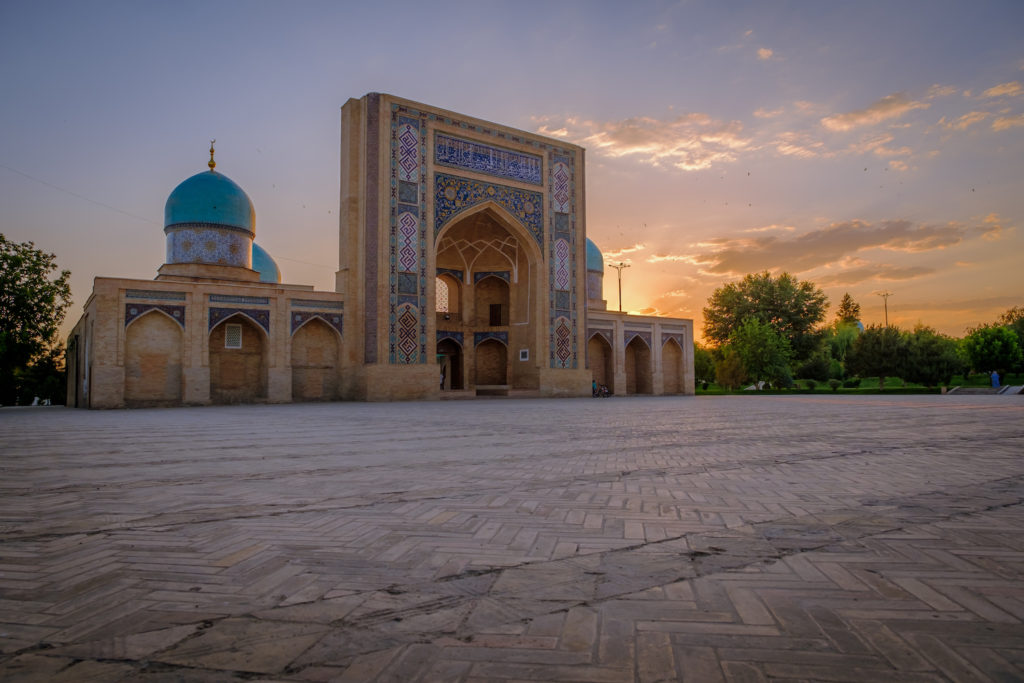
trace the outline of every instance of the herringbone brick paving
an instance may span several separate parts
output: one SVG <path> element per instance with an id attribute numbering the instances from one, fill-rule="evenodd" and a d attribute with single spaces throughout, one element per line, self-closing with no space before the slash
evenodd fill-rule
<path id="1" fill-rule="evenodd" d="M 0 680 L 658 681 L 875 680 L 1024 680 L 1024 402 L 1005 397 L 749 397 L 589 400 L 503 400 L 451 403 L 293 405 L 98 412 L 46 409 L 0 410 Z"/>

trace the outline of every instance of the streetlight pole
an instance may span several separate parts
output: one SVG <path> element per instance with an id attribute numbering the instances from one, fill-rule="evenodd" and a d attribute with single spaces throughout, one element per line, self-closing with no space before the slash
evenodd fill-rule
<path id="1" fill-rule="evenodd" d="M 622 312 L 622 270 L 631 266 L 629 264 L 621 262 L 617 264 L 610 263 L 609 266 L 616 269 L 618 272 L 618 288 L 619 308 L 619 312 Z"/>
<path id="2" fill-rule="evenodd" d="M 888 327 L 887 301 L 888 297 L 892 296 L 892 293 L 886 290 L 882 292 L 877 292 L 876 294 L 884 298 L 885 320 L 885 326 Z"/>

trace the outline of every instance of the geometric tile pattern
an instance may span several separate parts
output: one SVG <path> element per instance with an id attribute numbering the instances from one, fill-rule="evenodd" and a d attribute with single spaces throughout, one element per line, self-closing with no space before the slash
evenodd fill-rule
<path id="1" fill-rule="evenodd" d="M 453 137 L 436 132 L 434 141 L 435 159 L 437 164 L 498 176 L 538 185 L 542 185 L 542 162 L 539 156 L 521 153 L 476 142 Z"/>
<path id="2" fill-rule="evenodd" d="M 343 317 L 339 312 L 319 311 L 293 311 L 291 314 L 291 334 L 294 335 L 296 331 L 313 318 L 318 318 L 341 334 L 343 334 Z"/>
<path id="3" fill-rule="evenodd" d="M 555 264 L 554 268 L 555 276 L 555 290 L 568 291 L 570 282 L 569 253 L 570 250 L 568 242 L 564 239 L 556 239 L 554 249 L 555 257 Z"/>
<path id="4" fill-rule="evenodd" d="M 627 346 L 633 339 L 638 337 L 644 341 L 648 348 L 652 348 L 652 333 L 649 331 L 625 330 L 624 331 L 623 347 Z"/>
<path id="5" fill-rule="evenodd" d="M 674 340 L 681 348 L 685 348 L 685 333 L 671 333 L 662 331 L 661 336 L 661 344 L 662 346 L 670 339 Z"/>
<path id="6" fill-rule="evenodd" d="M 6 475 L 0 480 L 0 680 L 573 681 L 693 680 L 1014 681 L 1024 678 L 1024 431 L 1024 405 L 1001 396 L 793 396 L 785 397 L 657 397 L 633 400 L 513 400 L 466 402 L 455 411 L 429 403 L 349 405 L 358 412 L 339 420 L 339 404 L 216 407 L 197 411 L 30 411 L 0 422 Z"/>
<path id="7" fill-rule="evenodd" d="M 563 316 L 556 318 L 555 325 L 555 354 L 556 367 L 565 368 L 570 367 L 570 362 L 572 357 L 571 338 L 571 328 L 569 319 Z"/>
<path id="8" fill-rule="evenodd" d="M 510 212 L 530 233 L 539 245 L 543 246 L 543 194 L 503 185 L 479 181 L 442 173 L 435 173 L 434 209 L 435 213 L 435 238 L 446 223 L 465 210 L 486 201 L 492 201 Z"/>
<path id="9" fill-rule="evenodd" d="M 420 170 L 419 149 L 420 138 L 418 130 L 409 122 L 402 122 L 397 126 L 398 156 L 398 178 L 402 181 L 414 183 L 418 182 Z"/>
<path id="10" fill-rule="evenodd" d="M 397 329 L 395 333 L 395 345 L 397 353 L 397 362 L 401 364 L 412 364 L 418 362 L 420 354 L 418 353 L 420 348 L 419 333 L 420 322 L 417 308 L 410 304 L 400 304 L 397 310 Z"/>
<path id="11" fill-rule="evenodd" d="M 166 314 L 183 328 L 185 327 L 185 306 L 154 304 L 147 304 L 125 304 L 125 326 L 146 313 L 152 310 L 158 310 Z"/>
<path id="12" fill-rule="evenodd" d="M 552 198 L 555 212 L 560 213 L 570 213 L 570 188 L 571 176 L 568 164 L 563 160 L 558 159 L 552 165 Z"/>
<path id="13" fill-rule="evenodd" d="M 418 242 L 419 222 L 414 213 L 408 212 L 401 212 L 398 218 L 398 272 L 416 272 L 418 261 Z"/>
<path id="14" fill-rule="evenodd" d="M 166 263 L 201 263 L 225 265 L 248 268 L 252 266 L 252 234 L 247 231 L 222 227 L 200 227 L 202 224 L 179 224 L 179 226 L 166 230 Z"/>
<path id="15" fill-rule="evenodd" d="M 261 327 L 269 334 L 270 318 L 270 314 L 269 310 L 263 309 L 247 309 L 234 307 L 230 308 L 210 307 L 209 311 L 208 330 L 212 330 L 215 327 L 222 321 L 236 314 L 243 314 Z"/>

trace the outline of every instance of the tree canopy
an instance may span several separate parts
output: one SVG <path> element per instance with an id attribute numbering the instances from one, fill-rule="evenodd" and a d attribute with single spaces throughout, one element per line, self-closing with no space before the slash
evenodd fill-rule
<path id="1" fill-rule="evenodd" d="M 814 328 L 824 320 L 827 303 L 827 296 L 811 282 L 802 282 L 785 272 L 776 277 L 765 271 L 757 274 L 748 274 L 740 282 L 727 284 L 715 290 L 704 309 L 704 338 L 718 345 L 724 345 L 746 319 L 754 318 L 769 325 L 787 341 L 796 360 L 804 360 L 817 349 L 820 337 Z"/>
<path id="2" fill-rule="evenodd" d="M 860 319 L 861 308 L 859 303 L 853 300 L 849 293 L 845 293 L 837 310 L 836 315 L 837 323 L 856 324 Z"/>
<path id="3" fill-rule="evenodd" d="M 747 317 L 736 329 L 730 337 L 730 345 L 742 362 L 747 375 L 760 387 L 760 381 L 766 381 L 775 384 L 787 382 L 790 377 L 789 364 L 791 353 L 789 342 L 770 325 L 754 317 Z"/>
<path id="4" fill-rule="evenodd" d="M 938 333 L 932 328 L 919 324 L 910 335 L 906 335 L 906 361 L 902 378 L 908 381 L 923 384 L 928 387 L 949 384 L 953 375 L 963 370 L 956 340 Z"/>
<path id="5" fill-rule="evenodd" d="M 870 325 L 855 340 L 846 360 L 847 370 L 861 377 L 879 376 L 879 390 L 884 390 L 885 377 L 890 376 L 899 377 L 905 368 L 906 342 L 898 328 L 878 325 Z"/>
<path id="6" fill-rule="evenodd" d="M 56 256 L 37 249 L 33 242 L 17 243 L 0 234 L 0 403 L 11 404 L 17 396 L 16 373 L 51 354 L 57 339 L 57 334 L 71 300 L 70 283 L 70 270 L 57 271 Z"/>
<path id="7" fill-rule="evenodd" d="M 970 331 L 963 341 L 965 352 L 974 370 L 984 372 L 998 371 L 1003 372 L 1010 370 L 1019 366 L 1022 359 L 1022 352 L 1016 333 L 1009 327 L 998 325 L 983 325 Z"/>

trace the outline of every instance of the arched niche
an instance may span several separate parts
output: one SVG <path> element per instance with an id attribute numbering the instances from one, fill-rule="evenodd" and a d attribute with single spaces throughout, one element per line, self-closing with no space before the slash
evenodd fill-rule
<path id="1" fill-rule="evenodd" d="M 666 340 L 662 348 L 662 370 L 663 394 L 682 394 L 684 389 L 683 378 L 683 352 L 677 341 L 671 338 Z"/>
<path id="2" fill-rule="evenodd" d="M 437 343 L 437 360 L 439 368 L 439 387 L 441 391 L 460 390 L 464 388 L 463 373 L 463 353 L 461 345 L 452 338 L 444 338 Z"/>
<path id="3" fill-rule="evenodd" d="M 607 386 L 610 392 L 614 394 L 614 357 L 612 347 L 603 335 L 596 333 L 587 341 L 587 356 L 593 380 L 598 387 Z"/>
<path id="4" fill-rule="evenodd" d="M 263 400 L 267 398 L 268 355 L 267 350 L 268 340 L 263 328 L 242 313 L 236 313 L 216 325 L 209 333 L 210 393 L 212 403 L 245 403 Z"/>
<path id="5" fill-rule="evenodd" d="M 130 322 L 126 329 L 124 358 L 125 374 L 124 396 L 125 404 L 130 407 L 173 405 L 180 404 L 182 399 L 182 362 L 183 332 L 180 324 L 160 310 L 153 309 Z"/>
<path id="6" fill-rule="evenodd" d="M 474 351 L 474 384 L 478 386 L 485 385 L 508 385 L 507 371 L 508 367 L 508 350 L 505 344 L 495 339 L 487 339 L 478 344 Z"/>
<path id="7" fill-rule="evenodd" d="M 651 350 L 641 336 L 634 336 L 625 349 L 626 394 L 652 394 L 653 388 L 651 362 Z"/>
<path id="8" fill-rule="evenodd" d="M 333 400 L 338 397 L 339 384 L 338 371 L 339 364 L 340 336 L 336 330 L 318 317 L 312 317 L 296 330 L 291 339 L 292 401 L 310 401 Z"/>

